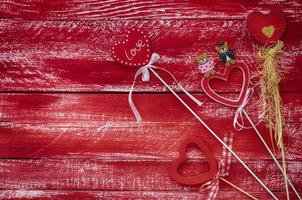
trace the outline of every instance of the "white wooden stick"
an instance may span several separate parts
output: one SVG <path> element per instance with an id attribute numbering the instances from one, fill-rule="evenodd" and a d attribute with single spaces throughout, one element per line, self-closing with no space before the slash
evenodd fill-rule
<path id="1" fill-rule="evenodd" d="M 177 99 L 188 109 L 191 113 L 207 130 L 232 154 L 244 167 L 260 184 L 273 198 L 273 199 L 278 200 L 278 199 L 269 189 L 257 176 L 244 162 L 230 147 L 223 142 L 211 128 L 209 128 L 207 124 L 190 108 L 179 96 L 155 71 L 151 68 L 148 69 L 162 82 Z"/>
<path id="2" fill-rule="evenodd" d="M 282 141 L 281 151 L 282 161 L 283 171 L 283 175 L 285 184 L 286 194 L 287 200 L 290 200 L 288 185 L 288 183 L 287 178 L 288 180 L 287 172 L 286 163 L 285 154 L 283 142 Z M 283 141 L 283 138 L 282 139 Z"/>
<path id="3" fill-rule="evenodd" d="M 243 112 L 251 125 L 260 139 L 263 144 L 269 153 L 280 170 L 285 178 L 286 178 L 288 183 L 293 190 L 296 195 L 299 199 L 300 200 L 301 200 L 301 198 L 299 194 L 295 188 L 292 183 L 289 179 L 285 172 L 282 168 L 281 166 L 267 144 L 257 128 L 252 121 L 248 114 L 244 109 Z"/>

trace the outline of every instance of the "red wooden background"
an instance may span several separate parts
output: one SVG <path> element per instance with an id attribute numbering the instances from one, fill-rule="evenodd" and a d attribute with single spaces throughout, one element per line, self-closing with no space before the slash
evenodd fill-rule
<path id="1" fill-rule="evenodd" d="M 285 46 L 279 62 L 283 69 L 287 71 L 281 85 L 281 92 L 283 100 L 283 111 L 286 121 L 286 153 L 289 177 L 300 192 L 302 191 L 302 113 L 302 41 L 302 0 L 277 1 L 215 0 L 216 1 L 146 0 L 116 0 L 100 1 L 86 0 L 82 1 L 70 0 L 49 1 L 43 0 L 0 0 L 0 80 L 1 84 L 0 109 L 0 199 L 204 199 L 208 192 L 198 193 L 198 187 L 185 187 L 171 180 L 168 173 L 172 159 L 176 158 L 179 144 L 183 137 L 190 134 L 202 137 L 219 159 L 222 150 L 221 146 L 153 76 L 150 83 L 139 82 L 133 99 L 141 112 L 144 121 L 141 125 L 136 123 L 127 102 L 127 93 L 131 85 L 135 70 L 124 68 L 114 62 L 110 52 L 112 44 L 122 38 L 126 27 L 139 27 L 150 35 L 153 50 L 161 55 L 158 65 L 172 72 L 183 86 L 205 103 L 200 109 L 186 99 L 198 114 L 222 137 L 224 133 L 234 131 L 232 127 L 233 109 L 215 103 L 203 94 L 200 85 L 201 77 L 196 67 L 195 56 L 202 51 L 208 52 L 211 56 L 217 58 L 214 48 L 216 41 L 223 38 L 228 41 L 240 60 L 245 62 L 253 72 L 259 65 L 256 53 L 259 47 L 245 30 L 244 19 L 248 11 L 281 6 L 288 15 L 288 27 L 284 37 Z M 266 151 L 251 129 L 240 133 L 235 133 L 234 149 L 281 200 L 285 198 L 283 178 Z M 261 199 L 269 199 L 268 195 L 240 164 L 234 161 L 228 179 Z M 190 161 L 182 173 L 191 174 L 205 169 L 204 157 L 192 148 L 189 153 Z M 228 96 L 236 96 L 240 82 L 238 75 L 234 74 L 232 84 L 220 84 L 218 90 Z M 217 199 L 247 198 L 222 182 Z M 261 108 L 257 103 L 257 93 L 247 108 L 255 121 Z M 265 138 L 270 142 L 267 130 L 262 123 L 259 127 Z"/>

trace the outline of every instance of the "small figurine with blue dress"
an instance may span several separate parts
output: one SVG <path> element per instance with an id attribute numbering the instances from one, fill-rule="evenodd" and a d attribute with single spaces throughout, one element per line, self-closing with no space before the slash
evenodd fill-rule
<path id="1" fill-rule="evenodd" d="M 231 64 L 235 64 L 236 62 L 235 56 L 232 50 L 230 49 L 229 48 L 228 43 L 224 41 L 219 41 L 216 46 L 215 48 L 218 53 L 220 54 L 219 58 L 228 68 Z"/>

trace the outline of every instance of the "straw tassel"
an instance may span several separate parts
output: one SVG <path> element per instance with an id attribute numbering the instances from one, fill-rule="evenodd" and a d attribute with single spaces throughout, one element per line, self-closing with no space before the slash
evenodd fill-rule
<path id="1" fill-rule="evenodd" d="M 288 186 L 286 179 L 286 165 L 284 149 L 283 138 L 283 134 L 284 120 L 282 116 L 281 109 L 282 104 L 280 94 L 279 87 L 279 83 L 281 80 L 281 76 L 282 76 L 281 72 L 278 68 L 276 57 L 281 52 L 284 45 L 282 41 L 277 41 L 276 45 L 272 47 L 265 47 L 260 50 L 258 55 L 262 61 L 263 59 L 263 65 L 260 71 L 260 84 L 261 92 L 260 96 L 265 106 L 265 120 L 267 121 L 267 125 L 270 131 L 271 139 L 274 139 L 278 148 L 281 150 L 282 156 L 282 160 L 283 168 L 285 175 L 285 184 L 287 195 L 287 199 L 289 199 Z"/>
<path id="2" fill-rule="evenodd" d="M 281 52 L 283 46 L 284 46 L 282 41 L 278 41 L 276 45 L 272 48 L 268 47 L 265 47 L 260 50 L 258 54 L 260 59 L 264 61 L 263 66 L 260 72 L 260 81 L 261 95 L 260 93 L 261 98 L 264 102 L 267 123 L 272 135 L 274 131 L 274 138 L 279 149 L 283 146 L 282 136 L 283 132 L 283 120 L 281 112 L 281 99 L 279 89 L 279 83 L 281 79 L 281 73 L 278 69 L 277 62 L 275 56 Z"/>

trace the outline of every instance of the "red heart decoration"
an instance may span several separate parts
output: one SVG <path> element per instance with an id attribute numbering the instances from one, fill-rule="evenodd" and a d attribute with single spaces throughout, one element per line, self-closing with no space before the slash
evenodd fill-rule
<path id="1" fill-rule="evenodd" d="M 113 55 L 117 62 L 123 65 L 130 67 L 140 67 L 146 65 L 149 61 L 151 54 L 150 43 L 148 37 L 141 31 L 137 29 L 132 29 L 131 31 L 127 31 L 127 34 L 125 40 L 120 42 L 116 43 L 112 50 Z"/>
<path id="2" fill-rule="evenodd" d="M 256 11 L 253 12 L 248 15 L 247 18 L 246 22 L 247 28 L 249 32 L 257 41 L 266 46 L 275 44 L 282 36 L 285 31 L 286 25 L 286 17 L 284 12 L 280 9 L 272 9 L 268 14 L 264 14 L 260 12 Z"/>
<path id="3" fill-rule="evenodd" d="M 213 155 L 213 154 L 204 142 L 199 138 L 195 136 L 189 136 L 183 140 L 180 145 L 179 152 L 179 157 L 175 160 L 172 163 L 170 170 L 170 174 L 173 179 L 178 182 L 182 184 L 191 185 L 199 184 L 209 180 L 211 179 L 217 174 L 218 170 L 217 163 Z M 197 145 L 200 150 L 205 154 L 209 165 L 209 171 L 208 171 L 204 173 L 192 176 L 184 176 L 180 174 L 178 170 L 179 166 L 187 160 L 186 153 L 186 149 L 189 144 L 193 144 Z"/>
<path id="4" fill-rule="evenodd" d="M 217 73 L 207 78 L 205 77 L 202 79 L 201 84 L 203 90 L 209 97 L 215 101 L 224 105 L 230 106 L 233 107 L 239 107 L 242 103 L 247 92 L 248 87 L 249 83 L 249 72 L 248 68 L 245 64 L 237 62 L 236 64 L 229 67 L 226 67 L 224 72 L 222 73 Z M 228 81 L 228 79 L 230 72 L 235 69 L 237 69 L 241 70 L 243 77 L 243 81 L 240 94 L 238 99 L 234 100 L 228 99 L 223 97 L 219 95 L 212 89 L 210 85 L 210 81 L 214 79 L 219 79 L 224 81 Z"/>

